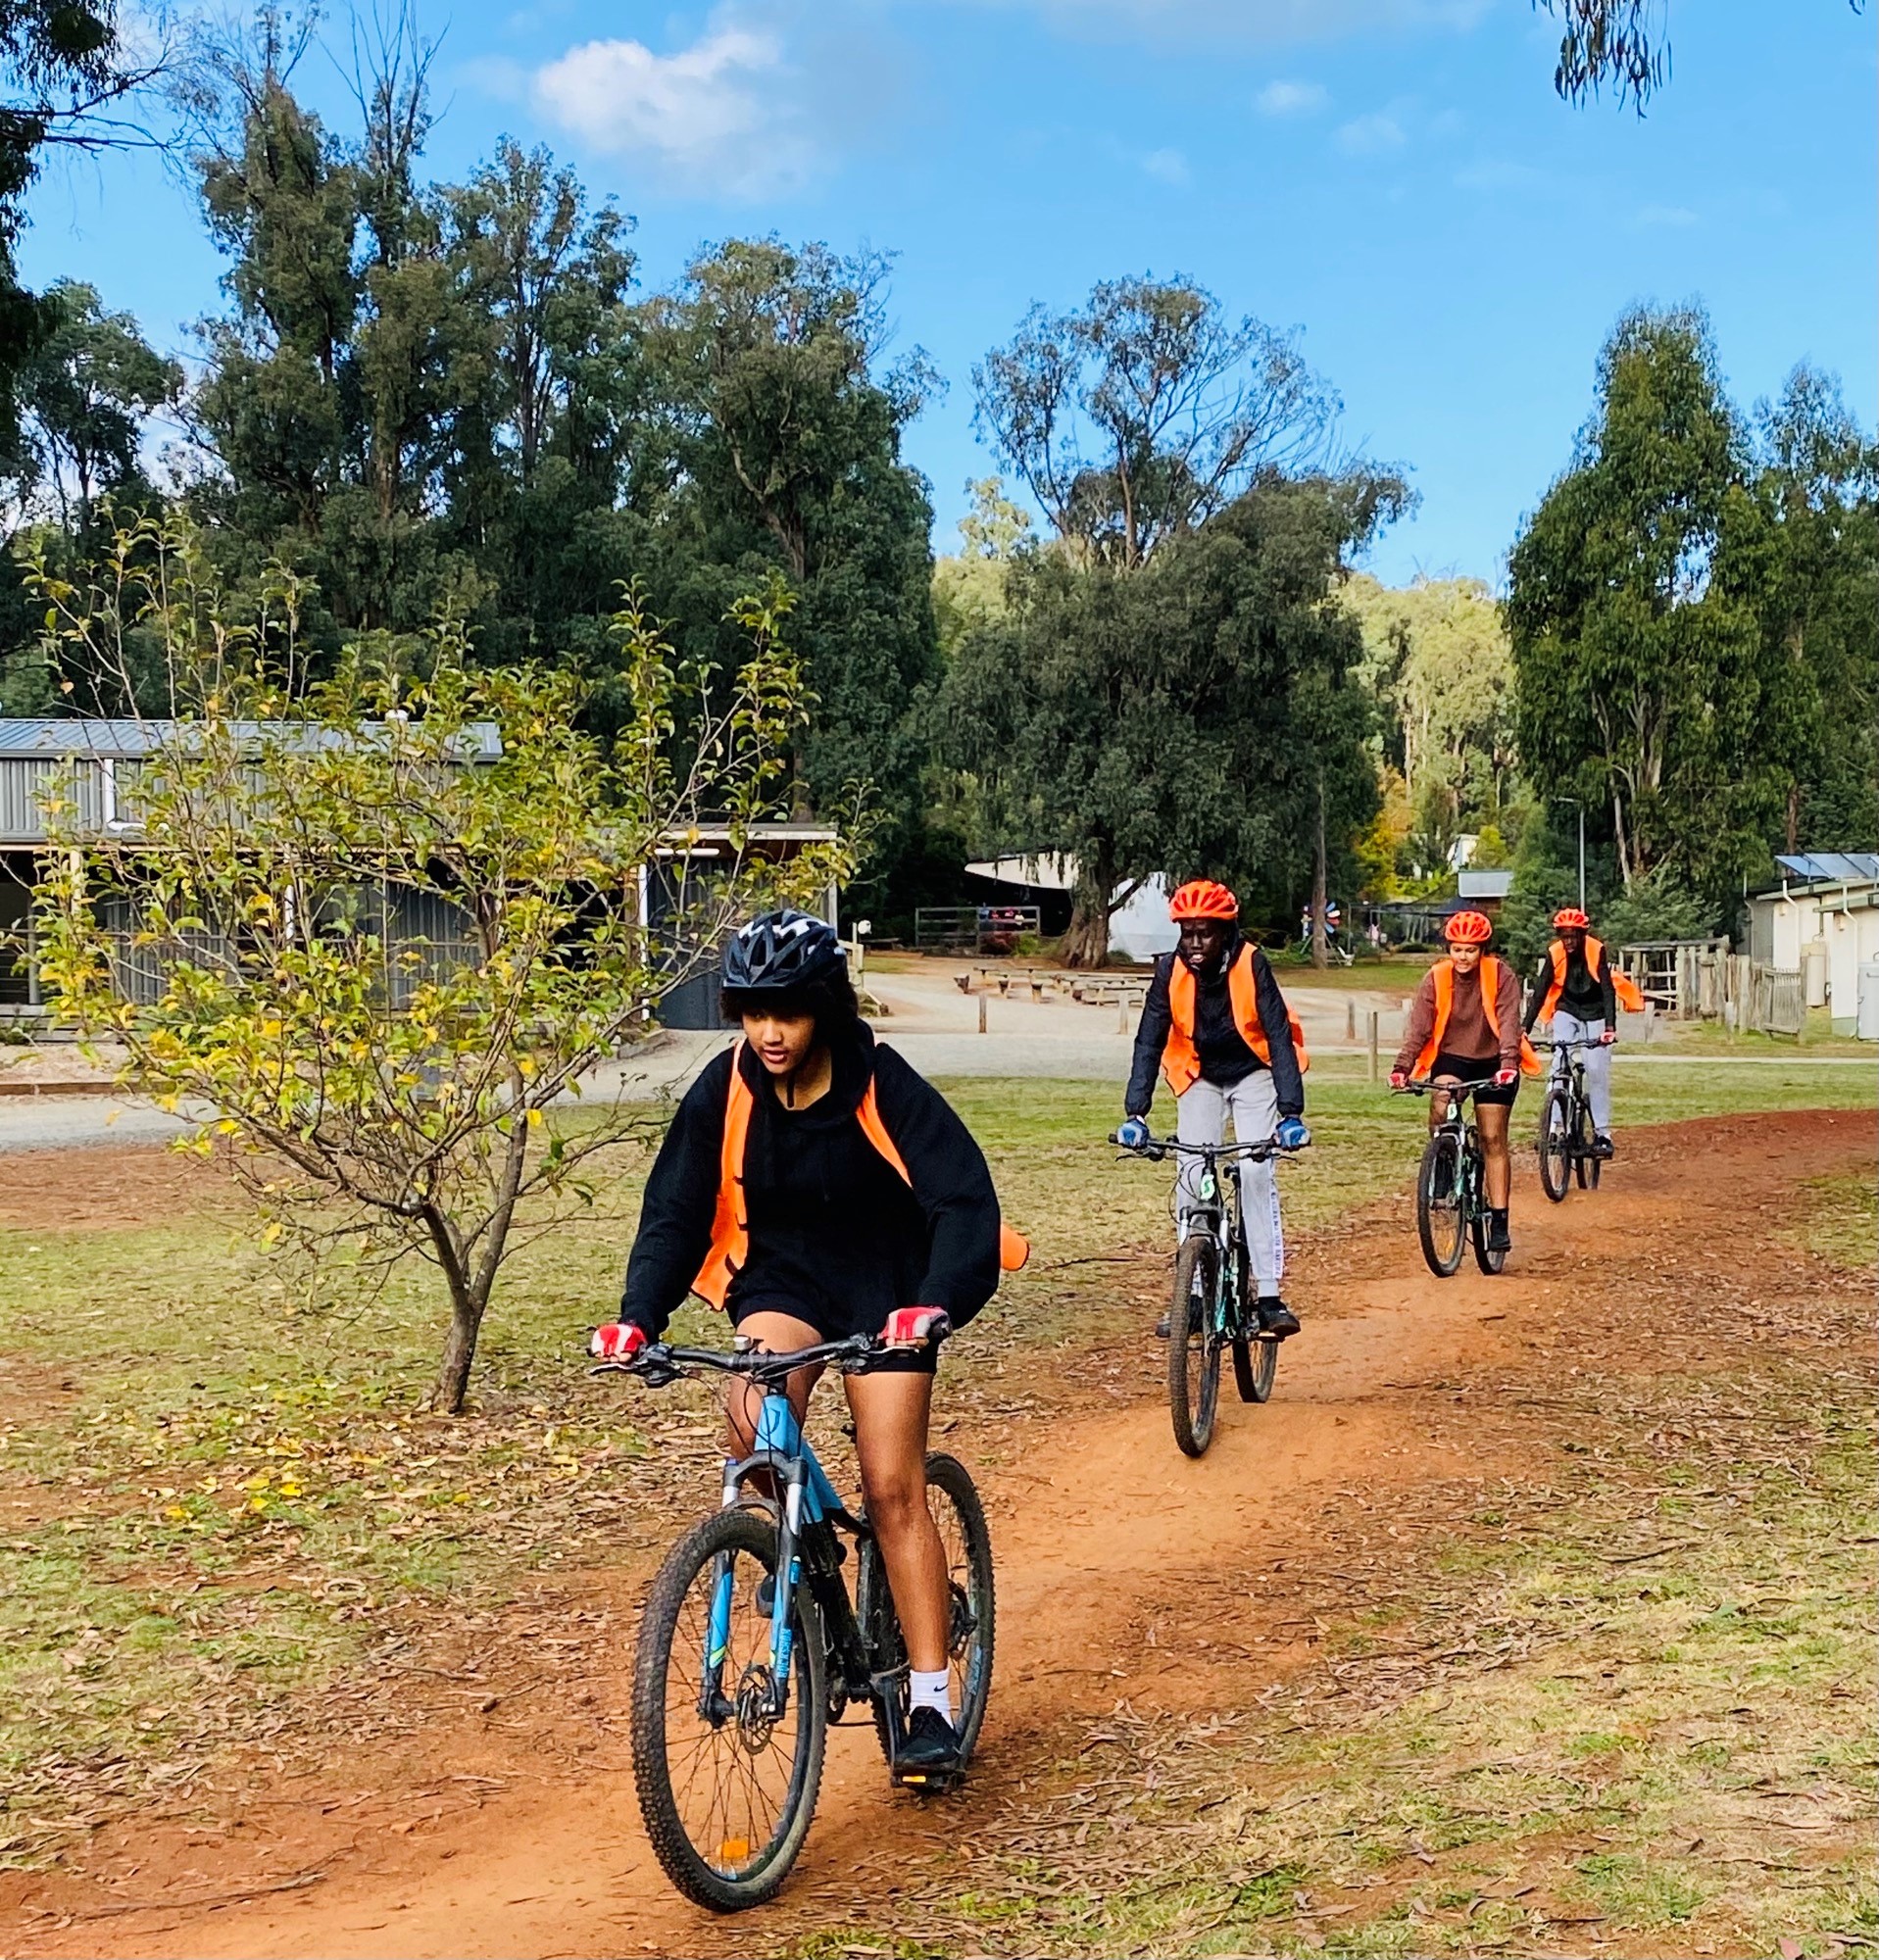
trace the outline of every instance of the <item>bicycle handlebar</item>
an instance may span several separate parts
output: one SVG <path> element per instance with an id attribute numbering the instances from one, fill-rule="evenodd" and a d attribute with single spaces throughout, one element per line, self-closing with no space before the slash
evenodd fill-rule
<path id="1" fill-rule="evenodd" d="M 1151 1139 L 1141 1146 L 1121 1145 L 1118 1134 L 1113 1132 L 1107 1141 L 1130 1154 L 1152 1161 L 1161 1161 L 1170 1154 L 1185 1154 L 1211 1157 L 1216 1160 L 1238 1157 L 1261 1161 L 1294 1156 L 1298 1152 L 1281 1145 L 1275 1137 L 1259 1142 L 1212 1145 L 1186 1144 L 1176 1139 Z"/>
<path id="2" fill-rule="evenodd" d="M 864 1333 L 783 1353 L 754 1348 L 727 1352 L 716 1349 L 671 1347 L 664 1343 L 652 1343 L 627 1361 L 602 1361 L 589 1371 L 594 1374 L 615 1372 L 632 1374 L 654 1387 L 666 1386 L 697 1368 L 711 1369 L 766 1384 L 781 1382 L 800 1368 L 832 1362 L 847 1372 L 866 1372 L 868 1365 L 896 1350 L 878 1335 Z"/>
<path id="3" fill-rule="evenodd" d="M 1399 1089 L 1392 1089 L 1391 1094 L 1406 1094 L 1418 1096 L 1439 1093 L 1458 1099 L 1474 1094 L 1481 1090 L 1498 1086 L 1497 1077 L 1491 1076 L 1479 1080 L 1451 1083 L 1425 1079 L 1407 1082 Z"/>
<path id="4" fill-rule="evenodd" d="M 1533 1047 L 1537 1050 L 1549 1051 L 1577 1052 L 1601 1045 L 1580 1037 L 1565 1041 L 1549 1038 L 1531 1038 Z"/>

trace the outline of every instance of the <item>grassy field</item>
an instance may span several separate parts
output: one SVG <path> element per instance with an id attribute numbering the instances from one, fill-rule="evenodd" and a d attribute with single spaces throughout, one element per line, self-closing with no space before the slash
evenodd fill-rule
<path id="1" fill-rule="evenodd" d="M 262 1252 L 214 1182 L 197 1209 L 153 1198 L 140 1223 L 0 1230 L 0 1862 L 43 1859 L 75 1821 L 99 1818 L 226 1744 L 293 1725 L 306 1690 L 385 1662 L 437 1617 L 471 1603 L 488 1612 L 542 1577 L 611 1558 L 662 1529 L 676 1491 L 699 1487 L 715 1446 L 703 1400 L 685 1391 L 655 1402 L 584 1374 L 584 1331 L 616 1301 L 644 1160 L 623 1156 L 593 1210 L 529 1245 L 507 1273 L 485 1334 L 470 1416 L 455 1422 L 419 1413 L 443 1327 L 428 1270 L 413 1266 L 371 1297 L 315 1306 L 291 1268 Z M 1115 1093 L 1105 1085 L 973 1080 L 948 1089 L 992 1156 L 1008 1209 L 1036 1241 L 1034 1265 L 1002 1294 L 960 1369 L 996 1371 L 1026 1345 L 1068 1340 L 1130 1249 L 1166 1243 L 1167 1173 L 1116 1158 L 1101 1138 L 1115 1119 Z M 1313 1152 L 1284 1173 L 1293 1225 L 1321 1225 L 1409 1178 L 1422 1111 L 1375 1092 L 1352 1064 L 1312 1072 Z M 1620 1118 L 1626 1123 L 1869 1100 L 1864 1074 L 1842 1069 L 1638 1069 L 1620 1078 Z M 1822 1197 L 1820 1244 L 1870 1251 L 1871 1212 L 1838 1188 Z M 128 1217 L 137 1216 L 133 1153 L 113 1152 Z M 1805 1554 L 1827 1584 L 1826 1551 L 1809 1538 Z M 680 1331 L 701 1338 L 715 1325 L 695 1311 Z"/>

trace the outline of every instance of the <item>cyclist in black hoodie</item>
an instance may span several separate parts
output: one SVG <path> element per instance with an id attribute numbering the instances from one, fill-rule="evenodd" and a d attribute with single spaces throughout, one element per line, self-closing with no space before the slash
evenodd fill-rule
<path id="1" fill-rule="evenodd" d="M 727 1311 L 737 1331 L 775 1352 L 878 1330 L 895 1350 L 887 1365 L 845 1378 L 867 1514 L 880 1544 L 910 1655 L 913 1710 L 900 1763 L 950 1771 L 959 1751 L 947 1668 L 951 1605 L 944 1555 L 925 1498 L 925 1451 L 939 1339 L 969 1321 L 996 1290 L 1001 1264 L 1021 1264 L 1022 1243 L 1005 1229 L 984 1156 L 951 1106 L 894 1051 L 877 1045 L 860 1013 L 837 934 L 821 919 L 786 910 L 756 918 L 734 937 L 724 956 L 724 1015 L 742 1021 L 743 1039 L 708 1065 L 684 1098 L 649 1176 L 618 1323 L 595 1331 L 593 1352 L 626 1358 L 660 1336 L 684 1297 L 693 1290 Z M 739 1453 L 752 1448 L 757 1394 L 733 1384 L 726 1410 Z M 789 1386 L 800 1416 L 819 1369 L 804 1369 Z"/>

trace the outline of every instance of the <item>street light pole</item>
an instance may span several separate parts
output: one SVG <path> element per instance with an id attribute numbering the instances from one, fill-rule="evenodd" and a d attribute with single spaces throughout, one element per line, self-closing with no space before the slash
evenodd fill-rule
<path id="1" fill-rule="evenodd" d="M 1578 811 L 1578 897 L 1579 910 L 1584 911 L 1586 903 L 1585 825 L 1585 805 L 1582 799 L 1555 795 L 1550 801 L 1572 803 Z"/>

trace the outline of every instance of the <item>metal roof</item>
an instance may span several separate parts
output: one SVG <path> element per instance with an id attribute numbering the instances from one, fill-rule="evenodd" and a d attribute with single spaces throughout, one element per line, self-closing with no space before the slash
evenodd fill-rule
<path id="1" fill-rule="evenodd" d="M 1879 881 L 1879 852 L 1866 853 L 1837 853 L 1783 855 L 1777 857 L 1776 862 L 1786 874 L 1803 882 Z"/>
<path id="2" fill-rule="evenodd" d="M 34 718 L 0 718 L 0 756 L 128 758 L 150 754 L 172 743 L 196 724 L 170 718 L 135 719 L 125 718 L 38 717 Z M 495 761 L 502 754 L 501 734 L 495 723 L 475 723 L 466 728 L 463 746 L 473 761 Z M 259 741 L 265 733 L 291 731 L 293 723 L 237 722 L 231 725 L 238 738 Z M 341 739 L 336 733 L 321 732 L 321 740 L 336 742 Z M 383 723 L 368 723 L 368 732 L 383 727 Z"/>

